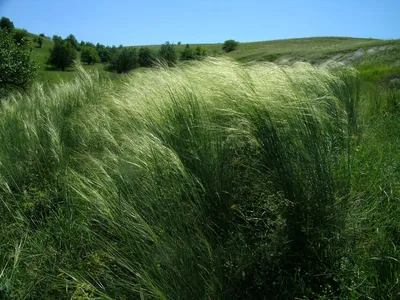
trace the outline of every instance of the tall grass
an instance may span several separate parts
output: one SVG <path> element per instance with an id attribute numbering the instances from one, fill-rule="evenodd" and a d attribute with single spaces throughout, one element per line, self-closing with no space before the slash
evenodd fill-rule
<path id="1" fill-rule="evenodd" d="M 374 277 L 379 267 L 359 255 L 366 242 L 377 243 L 376 237 L 356 238 L 357 233 L 368 231 L 361 220 L 351 223 L 349 219 L 369 215 L 363 209 L 362 195 L 370 191 L 375 194 L 379 173 L 367 187 L 360 183 L 359 163 L 366 165 L 362 157 L 353 157 L 359 146 L 353 136 L 359 136 L 359 83 L 354 69 L 336 66 L 316 67 L 302 63 L 289 67 L 279 67 L 273 64 L 242 65 L 228 60 L 211 59 L 181 67 L 139 71 L 113 82 L 82 70 L 72 83 L 59 84 L 50 90 L 39 86 L 29 95 L 15 95 L 0 104 L 0 212 L 2 216 L 0 240 L 0 296 L 4 298 L 63 299 L 190 299 L 330 297 L 377 295 L 395 295 L 395 281 L 399 269 L 385 235 L 380 237 L 387 255 L 391 257 L 390 271 L 384 271 L 384 282 L 392 291 L 375 294 L 381 277 Z M 368 288 L 355 277 L 359 266 L 369 268 Z M 390 233 L 394 236 L 397 228 L 394 222 Z M 369 205 L 375 203 L 371 195 Z"/>

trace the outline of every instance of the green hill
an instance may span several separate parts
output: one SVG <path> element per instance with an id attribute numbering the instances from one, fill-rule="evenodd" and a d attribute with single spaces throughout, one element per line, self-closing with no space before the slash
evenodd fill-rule
<path id="1" fill-rule="evenodd" d="M 35 59 L 39 66 L 38 75 L 40 81 L 48 83 L 53 83 L 62 80 L 71 80 L 74 75 L 75 68 L 67 68 L 64 72 L 56 69 L 46 64 L 47 59 L 49 56 L 49 50 L 53 47 L 54 43 L 52 40 L 45 37 L 43 37 L 43 43 L 40 49 L 38 45 L 34 40 L 39 36 L 34 34 L 29 34 L 29 39 L 31 40 L 33 48 L 33 55 Z M 93 70 L 95 69 L 100 71 L 103 70 L 103 64 L 96 64 L 92 65 L 82 65 L 87 70 Z"/>
<path id="2" fill-rule="evenodd" d="M 282 62 L 282 60 L 291 62 L 299 60 L 314 63 L 320 63 L 341 54 L 345 56 L 362 49 L 366 52 L 364 55 L 352 61 L 357 64 L 362 63 L 390 63 L 395 62 L 400 63 L 400 40 L 385 40 L 344 37 L 314 37 L 310 38 L 303 38 L 289 39 L 244 43 L 240 43 L 238 49 L 227 54 L 222 51 L 222 44 L 197 44 L 189 45 L 194 47 L 199 46 L 205 47 L 210 55 L 226 55 L 242 62 L 257 61 L 265 61 Z M 182 51 L 187 44 L 177 46 L 178 51 Z M 160 49 L 158 45 L 151 45 L 150 48 L 154 50 Z M 340 56 L 336 59 L 340 61 Z"/>
<path id="3" fill-rule="evenodd" d="M 190 44 L 191 47 L 201 46 L 207 49 L 208 55 L 215 56 L 227 56 L 242 62 L 261 61 L 268 61 L 283 64 L 292 63 L 296 61 L 304 61 L 316 64 L 332 61 L 337 61 L 355 65 L 358 68 L 365 71 L 367 69 L 371 72 L 378 72 L 384 73 L 395 68 L 397 74 L 400 63 L 400 40 L 385 40 L 342 37 L 315 37 L 311 38 L 302 38 L 244 43 L 240 43 L 237 50 L 227 53 L 222 52 L 222 44 Z M 75 68 L 69 68 L 64 72 L 51 68 L 45 63 L 53 43 L 50 39 L 44 38 L 42 48 L 39 48 L 35 42 L 33 43 L 34 47 L 34 56 L 40 66 L 39 75 L 40 80 L 44 82 L 53 82 L 63 79 L 70 80 L 73 76 Z M 94 69 L 102 71 L 104 67 L 103 63 L 89 66 L 84 64 L 84 68 L 88 70 Z M 186 44 L 176 45 L 177 52 L 180 53 L 185 48 Z M 151 49 L 157 51 L 161 45 L 146 45 Z M 31 34 L 30 37 L 32 41 L 38 36 Z M 138 48 L 142 46 L 133 46 Z"/>

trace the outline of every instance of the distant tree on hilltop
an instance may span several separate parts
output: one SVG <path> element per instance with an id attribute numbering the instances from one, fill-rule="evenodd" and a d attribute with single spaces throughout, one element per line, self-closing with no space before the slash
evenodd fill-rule
<path id="1" fill-rule="evenodd" d="M 226 52 L 230 52 L 236 50 L 239 44 L 240 43 L 234 40 L 230 39 L 231 40 L 226 40 L 223 45 L 222 48 L 222 50 Z"/>
<path id="2" fill-rule="evenodd" d="M 0 29 L 2 29 L 6 30 L 10 32 L 15 28 L 13 23 L 10 19 L 6 17 L 2 17 L 0 20 Z"/>

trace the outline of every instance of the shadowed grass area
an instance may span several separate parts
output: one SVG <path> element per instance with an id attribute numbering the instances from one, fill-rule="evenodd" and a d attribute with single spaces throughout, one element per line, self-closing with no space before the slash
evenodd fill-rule
<path id="1" fill-rule="evenodd" d="M 0 103 L 0 212 L 2 216 L 0 238 L 0 297 L 42 299 L 269 299 L 318 298 L 393 298 L 399 294 L 399 270 L 397 202 L 399 195 L 396 127 L 386 135 L 380 134 L 388 123 L 395 122 L 398 93 L 374 115 L 375 98 L 360 89 L 359 74 L 355 69 L 335 64 L 319 68 L 300 62 L 290 67 L 264 63 L 245 66 L 227 59 L 209 59 L 177 68 L 158 68 L 140 71 L 115 80 L 81 70 L 73 81 L 48 87 L 37 85 L 29 95 L 15 95 Z M 379 147 L 384 139 L 386 147 Z"/>

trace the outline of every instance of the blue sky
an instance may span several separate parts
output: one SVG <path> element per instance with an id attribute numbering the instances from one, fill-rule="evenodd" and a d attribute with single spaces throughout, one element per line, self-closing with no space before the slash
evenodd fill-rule
<path id="1" fill-rule="evenodd" d="M 344 36 L 388 39 L 400 38 L 400 0 L 229 0 L 80 0 L 0 0 L 0 16 L 5 16 L 11 19 L 16 27 L 24 28 L 33 33 L 44 33 L 50 36 L 56 34 L 65 37 L 71 33 L 81 40 L 108 45 L 137 45 L 160 44 L 166 41 L 188 43 L 218 43 L 230 38 L 243 42 L 315 36 Z"/>

